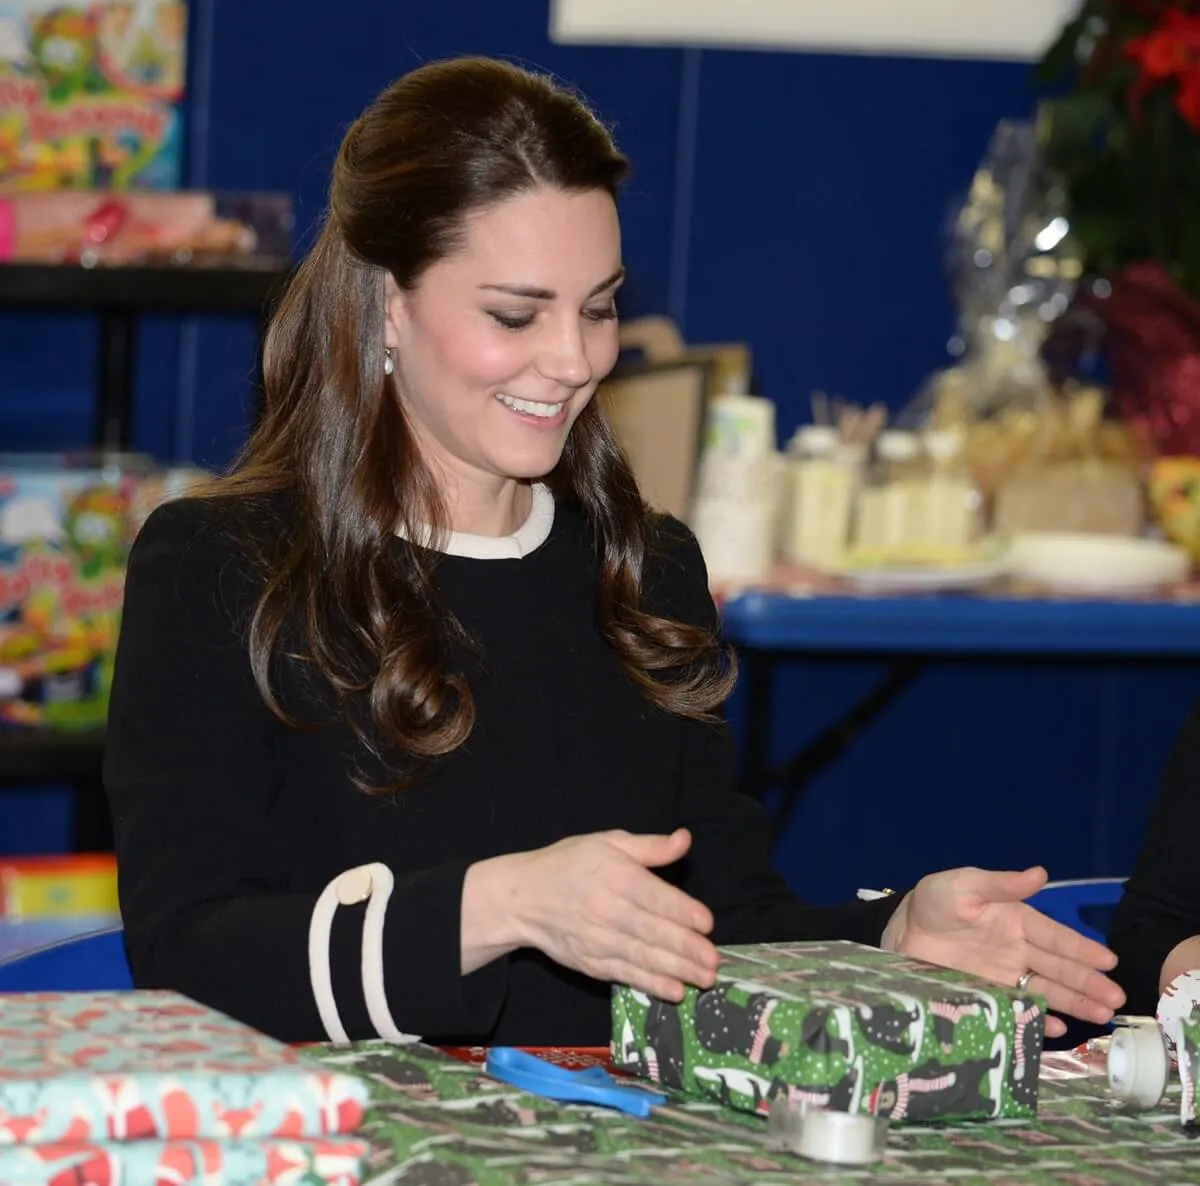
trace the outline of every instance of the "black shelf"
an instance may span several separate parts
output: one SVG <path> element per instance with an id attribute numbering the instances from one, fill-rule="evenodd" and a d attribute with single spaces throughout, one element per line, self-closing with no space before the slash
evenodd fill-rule
<path id="1" fill-rule="evenodd" d="M 72 845 L 75 852 L 107 852 L 112 848 L 112 831 L 102 779 L 105 731 L 56 731 L 45 729 L 2 729 L 0 733 L 0 794 L 6 785 L 34 784 L 38 785 L 69 784 L 74 788 L 75 805 Z"/>
<path id="2" fill-rule="evenodd" d="M 282 265 L 259 268 L 179 267 L 85 267 L 74 265 L 44 265 L 0 264 L 0 307 L 63 310 L 196 313 L 242 313 L 262 315 L 283 289 L 291 269 Z"/>
<path id="3" fill-rule="evenodd" d="M 51 781 L 98 777 L 103 762 L 104 730 L 72 732 L 41 729 L 13 729 L 0 730 L 0 782 L 20 780 Z"/>
<path id="4" fill-rule="evenodd" d="M 97 364 L 97 425 L 94 443 L 101 450 L 127 452 L 132 446 L 133 398 L 137 319 L 143 313 L 252 315 L 262 326 L 270 309 L 286 286 L 292 268 L 282 262 L 262 267 L 84 267 L 77 265 L 0 264 L 0 308 L 42 311 L 83 311 L 97 313 L 101 322 Z"/>
<path id="5" fill-rule="evenodd" d="M 96 395 L 97 411 L 95 444 L 103 450 L 128 451 L 132 444 L 134 375 L 138 318 L 144 314 L 206 314 L 251 316 L 261 327 L 287 283 L 292 267 L 282 264 L 258 268 L 194 267 L 83 267 L 75 265 L 0 264 L 0 309 L 45 312 L 89 312 L 97 315 L 100 323 Z M 104 731 L 76 732 L 0 729 L 0 794 L 4 785 L 72 783 L 76 792 L 75 850 L 80 852 L 108 850 L 111 846 L 111 829 L 102 782 Z"/>

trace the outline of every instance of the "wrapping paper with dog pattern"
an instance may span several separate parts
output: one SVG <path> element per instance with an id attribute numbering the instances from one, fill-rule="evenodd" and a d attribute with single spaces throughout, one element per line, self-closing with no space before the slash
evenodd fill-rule
<path id="1" fill-rule="evenodd" d="M 877 1183 L 888 1186 L 1172 1186 L 1200 1181 L 1200 1146 L 1178 1123 L 1180 1084 L 1174 1080 L 1162 1105 L 1148 1112 L 1128 1112 L 1110 1095 L 1104 1075 L 1077 1069 L 1075 1056 L 1045 1055 L 1040 1115 L 1034 1120 L 891 1127 L 884 1161 L 867 1167 L 835 1170 L 767 1147 L 765 1119 L 704 1100 L 690 1100 L 670 1091 L 668 1103 L 643 1120 L 592 1106 L 563 1106 L 519 1091 L 486 1075 L 481 1068 L 422 1045 L 394 1046 L 378 1042 L 323 1049 L 314 1055 L 341 1072 L 362 1074 L 373 1094 L 362 1132 L 373 1145 L 366 1186 L 814 1186 L 818 1183 Z"/>
<path id="2" fill-rule="evenodd" d="M 1044 1005 L 1035 997 L 878 949 L 842 941 L 724 948 L 716 985 L 709 991 L 690 990 L 680 1005 L 653 1000 L 627 987 L 614 988 L 612 1052 L 615 1065 L 694 1097 L 711 1099 L 730 1107 L 765 1114 L 776 1095 L 840 1111 L 882 1115 L 899 1122 L 1034 1116 L 1037 1110 L 1039 1061 L 1044 1037 Z"/>
<path id="3" fill-rule="evenodd" d="M 0 1147 L 0 1182 L 7 1186 L 318 1186 L 361 1186 L 369 1147 L 362 1139 L 339 1137 L 313 1141 L 278 1139 L 251 1141 L 141 1141 L 110 1143 L 28 1145 Z"/>
<path id="4" fill-rule="evenodd" d="M 265 1138 L 319 1138 L 355 1132 L 361 1122 L 368 1092 L 360 1079 L 334 1073 L 299 1052 L 176 993 L 139 991 L 103 993 L 39 993 L 0 995 L 0 1146 L 209 1138 L 244 1142 Z"/>

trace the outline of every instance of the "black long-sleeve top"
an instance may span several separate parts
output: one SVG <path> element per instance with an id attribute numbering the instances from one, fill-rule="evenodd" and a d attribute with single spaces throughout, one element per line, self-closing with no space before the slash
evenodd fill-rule
<path id="1" fill-rule="evenodd" d="M 1153 1016 L 1159 999 L 1159 978 L 1165 958 L 1182 940 L 1200 934 L 1200 862 L 1197 858 L 1197 838 L 1200 834 L 1200 704 L 1194 706 L 1174 746 L 1166 766 L 1142 848 L 1110 927 L 1109 944 L 1120 958 L 1114 976 L 1128 995 L 1127 1013 Z"/>
<path id="2" fill-rule="evenodd" d="M 651 705 L 626 677 L 595 623 L 599 559 L 581 511 L 551 502 L 545 539 L 513 558 L 437 557 L 438 593 L 478 646 L 450 658 L 471 683 L 478 715 L 467 743 L 431 767 L 417 785 L 385 798 L 364 794 L 351 780 L 356 767 L 372 768 L 347 723 L 300 665 L 280 664 L 279 688 L 286 709 L 320 726 L 294 729 L 270 712 L 252 680 L 245 635 L 263 577 L 247 558 L 250 532 L 285 539 L 295 504 L 284 495 L 262 500 L 181 500 L 156 510 L 141 531 L 131 557 L 111 703 L 105 776 L 113 817 L 127 950 L 137 985 L 176 989 L 288 1041 L 325 1039 L 310 980 L 307 944 L 311 913 L 322 888 L 348 868 L 379 860 L 396 875 L 384 927 L 384 976 L 388 1005 L 398 1028 L 433 1040 L 523 1044 L 603 1044 L 609 1035 L 609 987 L 556 965 L 535 950 L 520 950 L 464 977 L 459 960 L 463 876 L 472 862 L 610 828 L 655 834 L 690 827 L 694 848 L 670 878 L 713 910 L 718 943 L 841 937 L 877 944 L 896 899 L 817 909 L 797 902 L 770 866 L 766 823 L 758 805 L 735 793 L 732 745 L 727 729 L 674 716 Z M 647 608 L 666 617 L 719 628 L 698 546 L 682 524 L 663 519 L 646 575 Z M 374 1037 L 360 979 L 363 906 L 337 910 L 330 945 L 334 996 L 350 1037 Z M 401 563 L 416 545 L 395 539 Z"/>

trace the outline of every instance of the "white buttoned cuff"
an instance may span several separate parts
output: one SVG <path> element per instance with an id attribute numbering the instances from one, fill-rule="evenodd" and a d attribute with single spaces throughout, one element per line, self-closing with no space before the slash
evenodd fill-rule
<path id="1" fill-rule="evenodd" d="M 334 916 L 338 908 L 366 902 L 361 947 L 361 973 L 364 997 L 369 1017 L 379 1037 L 393 1042 L 412 1042 L 415 1036 L 404 1034 L 394 1023 L 386 999 L 383 969 L 383 930 L 387 904 L 394 889 L 394 877 L 387 865 L 377 862 L 346 870 L 331 881 L 319 896 L 310 920 L 308 955 L 312 989 L 321 1020 L 330 1041 L 347 1045 L 350 1040 L 341 1020 L 333 992 L 330 959 L 330 941 Z"/>

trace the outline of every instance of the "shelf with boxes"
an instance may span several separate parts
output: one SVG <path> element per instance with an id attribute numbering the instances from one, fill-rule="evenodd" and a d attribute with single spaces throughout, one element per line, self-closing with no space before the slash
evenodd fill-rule
<path id="1" fill-rule="evenodd" d="M 44 192 L 12 192 L 0 196 L 0 309 L 48 312 L 91 312 L 100 318 L 95 446 L 111 450 L 128 450 L 131 446 L 138 319 L 145 314 L 245 314 L 260 320 L 283 289 L 289 272 L 294 219 L 290 197 L 279 194 L 219 194 L 200 191 L 111 193 L 103 191 L 67 190 Z"/>
<path id="2" fill-rule="evenodd" d="M 116 195 L 65 193 L 13 194 L 0 198 L 0 310 L 45 313 L 82 312 L 97 315 L 100 325 L 96 386 L 96 432 L 89 445 L 113 473 L 90 484 L 117 489 L 133 440 L 138 321 L 146 314 L 245 315 L 262 324 L 287 283 L 292 215 L 288 200 L 271 194 L 232 198 L 198 194 Z M 95 719 L 4 721 L 0 731 L 0 787 L 71 783 L 77 791 L 75 846 L 80 851 L 104 850 L 110 838 L 101 780 L 104 737 L 101 711 Z M 75 693 L 62 694 L 62 688 L 83 669 L 72 666 L 70 671 L 46 670 L 33 681 L 48 683 L 44 705 L 61 708 L 75 704 Z M 89 463 L 73 457 L 65 463 L 75 485 L 59 494 L 35 493 L 63 514 L 88 493 L 75 480 Z M 0 654 L 0 703 L 21 705 L 30 699 L 27 678 L 15 692 L 2 686 L 12 669 L 11 655 Z M 30 550 L 15 542 L 0 530 L 0 568 L 23 564 Z M 0 635 L 30 627 L 9 596 L 0 607 Z M 39 482 L 52 484 L 53 459 L 42 459 Z M 69 546 L 62 533 L 51 532 L 50 553 Z M 17 494 L 9 489 L 0 499 L 6 507 Z M 29 468 L 17 457 L 17 470 Z"/>
<path id="3" fill-rule="evenodd" d="M 50 454 L 0 454 L 0 788 L 74 784 L 76 795 L 74 848 L 78 851 L 105 851 L 110 839 L 102 786 L 103 734 L 124 593 L 125 570 L 131 542 L 148 514 L 162 502 L 186 492 L 203 472 L 189 467 L 163 468 L 147 458 L 116 453 Z"/>

